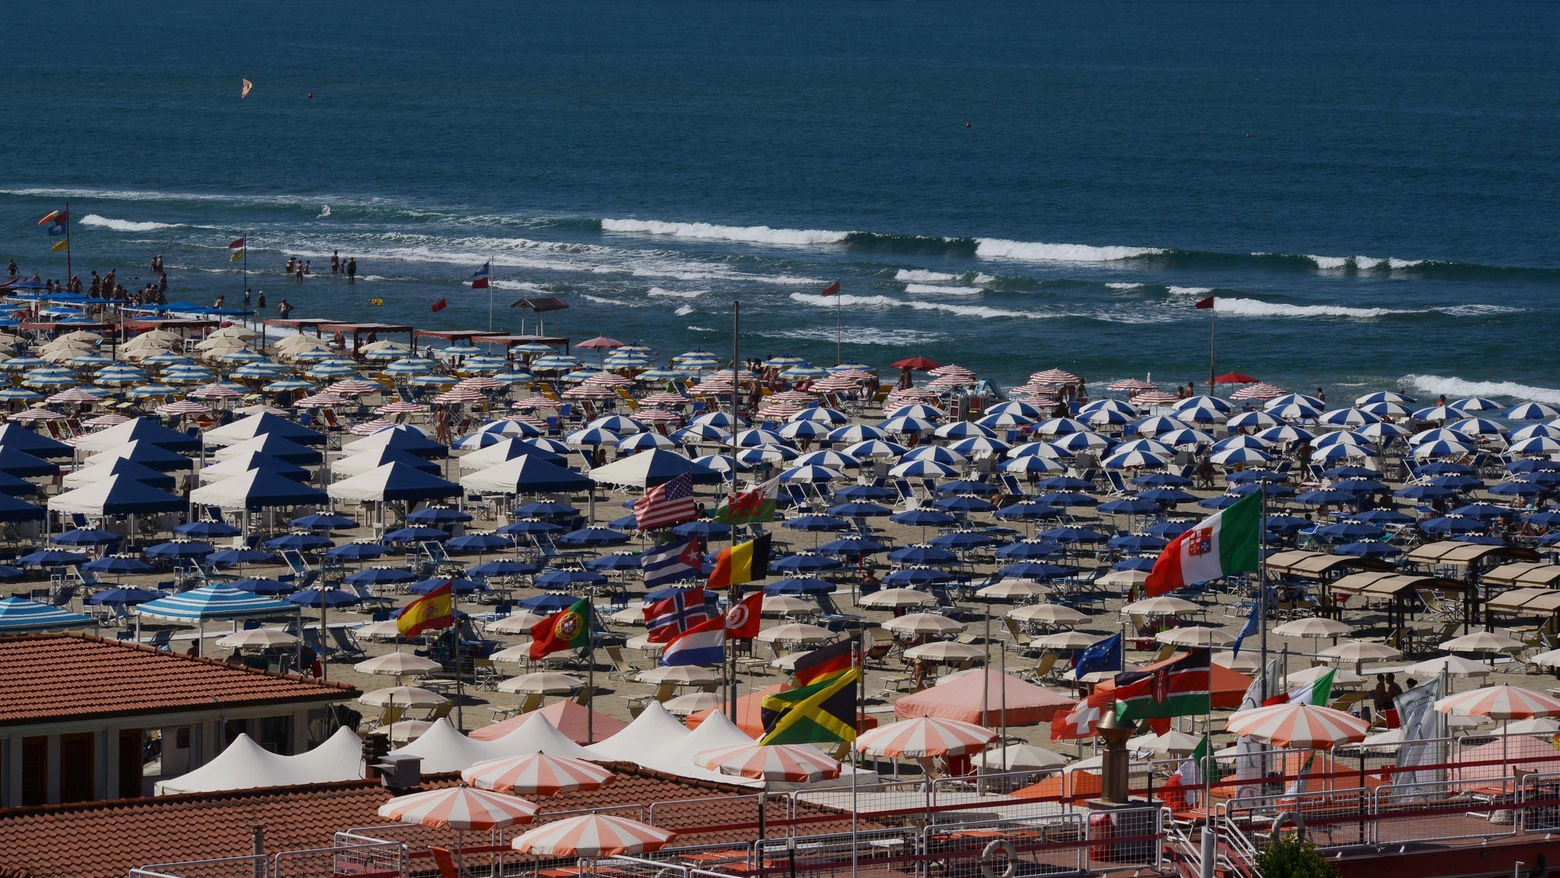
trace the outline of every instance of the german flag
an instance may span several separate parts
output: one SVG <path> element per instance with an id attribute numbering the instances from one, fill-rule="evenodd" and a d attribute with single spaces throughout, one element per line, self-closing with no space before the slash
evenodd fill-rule
<path id="1" fill-rule="evenodd" d="M 798 658 L 793 665 L 793 675 L 799 687 L 809 685 L 823 678 L 832 676 L 853 667 L 852 654 L 857 642 L 853 640 L 843 640 L 836 643 L 813 650 Z"/>
<path id="2" fill-rule="evenodd" d="M 767 578 L 772 536 L 766 533 L 753 540 L 722 550 L 718 553 L 714 570 L 706 587 L 714 589 L 724 589 L 736 584 L 740 584 Z"/>
<path id="3" fill-rule="evenodd" d="M 850 742 L 856 739 L 857 698 L 856 685 L 861 678 L 860 670 L 853 667 L 805 686 L 765 696 L 761 706 L 761 716 L 766 732 L 759 745 L 837 742 Z"/>

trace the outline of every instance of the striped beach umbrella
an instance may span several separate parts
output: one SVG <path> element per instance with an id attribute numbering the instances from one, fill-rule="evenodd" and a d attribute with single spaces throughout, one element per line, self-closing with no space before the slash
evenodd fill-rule
<path id="1" fill-rule="evenodd" d="M 377 809 L 379 816 L 408 824 L 462 830 L 485 831 L 532 822 L 539 808 L 534 804 L 518 797 L 461 786 L 395 797 Z"/>
<path id="2" fill-rule="evenodd" d="M 1540 717 L 1560 716 L 1560 700 L 1549 695 L 1505 684 L 1501 684 L 1469 691 L 1437 700 L 1434 705 L 1436 711 L 1458 716 L 1485 716 L 1495 720 L 1526 719 Z"/>
<path id="3" fill-rule="evenodd" d="M 940 756 L 955 756 L 978 752 L 996 738 L 996 732 L 976 724 L 956 720 L 934 717 L 921 717 L 897 722 L 868 731 L 858 737 L 855 746 L 857 750 L 868 755 L 896 758 L 918 758 Z"/>
<path id="4" fill-rule="evenodd" d="M 94 620 L 84 615 L 68 611 L 45 604 L 17 597 L 10 597 L 0 600 L 0 633 L 20 633 L 58 628 L 84 627 L 96 624 Z"/>
<path id="5" fill-rule="evenodd" d="M 613 772 L 587 761 L 540 752 L 479 762 L 461 772 L 462 779 L 476 788 L 520 795 L 549 796 L 567 792 L 597 790 L 612 783 L 618 778 Z"/>
<path id="6" fill-rule="evenodd" d="M 698 752 L 694 758 L 695 764 L 725 774 L 761 780 L 796 782 L 807 782 L 838 777 L 842 769 L 842 764 L 809 745 L 761 745 L 756 742 Z"/>
<path id="7" fill-rule="evenodd" d="M 635 821 L 603 814 L 587 814 L 555 821 L 527 832 L 511 842 L 514 850 L 540 856 L 594 858 L 651 852 L 662 848 L 676 837 L 676 833 Z"/>
<path id="8" fill-rule="evenodd" d="M 286 603 L 265 598 L 240 590 L 215 584 L 173 595 L 140 605 L 136 611 L 142 615 L 181 620 L 233 619 L 296 613 L 295 608 Z"/>
<path id="9" fill-rule="evenodd" d="M 1278 747 L 1301 749 L 1331 749 L 1338 744 L 1362 742 L 1370 729 L 1368 722 L 1336 709 L 1300 702 L 1263 707 L 1237 712 L 1228 719 L 1226 729 L 1231 733 Z"/>

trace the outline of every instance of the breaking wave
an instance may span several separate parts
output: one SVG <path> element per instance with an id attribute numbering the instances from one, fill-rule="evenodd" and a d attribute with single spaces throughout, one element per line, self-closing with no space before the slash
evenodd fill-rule
<path id="1" fill-rule="evenodd" d="M 95 214 L 88 214 L 78 221 L 82 226 L 99 227 L 121 232 L 149 232 L 175 228 L 183 228 L 182 224 L 173 224 L 147 221 L 139 222 L 105 217 Z"/>
<path id="2" fill-rule="evenodd" d="M 1476 396 L 1497 396 L 1560 405 L 1560 389 L 1526 385 L 1512 382 L 1476 381 L 1454 377 L 1411 374 L 1402 379 L 1403 384 L 1429 395 L 1446 395 L 1449 399 Z"/>

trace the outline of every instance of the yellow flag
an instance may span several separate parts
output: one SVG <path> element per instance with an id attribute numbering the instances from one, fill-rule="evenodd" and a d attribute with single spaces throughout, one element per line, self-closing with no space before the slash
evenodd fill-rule
<path id="1" fill-rule="evenodd" d="M 237 262 L 243 259 L 246 251 L 241 248 L 234 251 L 230 257 L 230 262 Z"/>
<path id="2" fill-rule="evenodd" d="M 63 251 L 67 249 L 69 244 L 68 239 L 62 239 L 51 247 L 51 251 Z"/>
<path id="3" fill-rule="evenodd" d="M 243 78 L 242 82 L 241 99 L 248 96 L 253 87 L 252 82 Z"/>

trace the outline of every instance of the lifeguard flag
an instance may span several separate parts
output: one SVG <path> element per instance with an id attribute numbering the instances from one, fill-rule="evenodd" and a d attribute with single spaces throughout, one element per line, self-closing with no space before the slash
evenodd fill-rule
<path id="1" fill-rule="evenodd" d="M 831 296 L 839 294 L 841 291 L 841 284 L 839 280 L 837 280 L 826 287 L 821 291 L 820 295 L 825 296 Z"/>
<path id="2" fill-rule="evenodd" d="M 246 254 L 246 250 L 242 248 L 234 250 L 230 256 L 230 262 L 237 262 L 243 260 Z"/>
<path id="3" fill-rule="evenodd" d="M 447 300 L 442 298 L 431 305 L 431 311 L 435 313 L 442 311 L 447 307 Z"/>
<path id="4" fill-rule="evenodd" d="M 1211 581 L 1236 573 L 1257 571 L 1260 551 L 1261 495 L 1253 493 L 1211 516 L 1177 537 L 1162 551 L 1145 581 L 1148 596 L 1164 595 L 1188 585 Z"/>
<path id="5" fill-rule="evenodd" d="M 417 636 L 427 630 L 449 628 L 453 623 L 453 595 L 451 583 L 447 582 L 406 605 L 398 614 L 396 622 L 399 633 L 407 637 Z"/>
<path id="6" fill-rule="evenodd" d="M 1210 709 L 1211 687 L 1211 653 L 1207 650 L 1198 650 L 1149 670 L 1127 672 L 1116 675 L 1113 695 L 1116 700 L 1115 711 L 1119 720 L 1134 720 L 1206 714 Z"/>
<path id="7" fill-rule="evenodd" d="M 68 249 L 69 244 L 68 239 L 62 239 L 51 247 L 51 251 L 62 251 Z"/>
<path id="8" fill-rule="evenodd" d="M 538 660 L 554 652 L 584 648 L 590 641 L 589 622 L 591 607 L 589 598 L 582 598 L 567 608 L 549 617 L 531 629 L 533 639 L 529 654 L 532 660 Z"/>
<path id="9" fill-rule="evenodd" d="M 1209 310 L 1214 309 L 1215 297 L 1211 295 L 1195 302 L 1195 308 L 1201 310 Z"/>
<path id="10" fill-rule="evenodd" d="M 772 535 L 764 534 L 755 539 L 720 551 L 717 556 L 715 568 L 707 584 L 708 588 L 724 589 L 736 584 L 742 584 L 767 577 Z"/>
<path id="11" fill-rule="evenodd" d="M 246 238 L 242 237 L 229 242 L 228 249 L 232 250 L 237 249 L 243 249 L 246 245 Z"/>
<path id="12" fill-rule="evenodd" d="M 849 668 L 808 685 L 774 693 L 765 697 L 761 704 L 761 716 L 766 732 L 759 741 L 760 745 L 843 742 L 853 742 L 857 736 L 857 682 L 862 676 L 858 668 Z"/>

